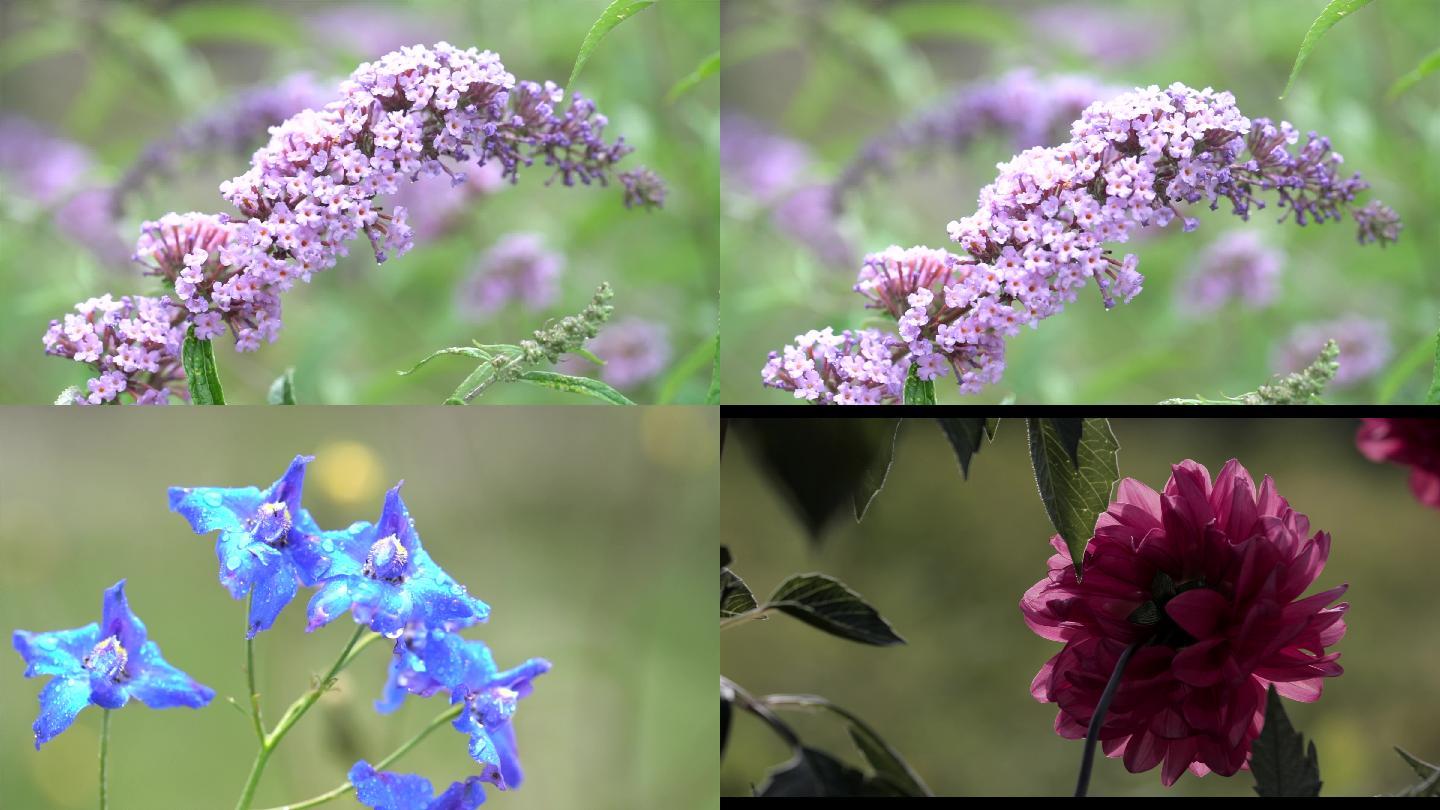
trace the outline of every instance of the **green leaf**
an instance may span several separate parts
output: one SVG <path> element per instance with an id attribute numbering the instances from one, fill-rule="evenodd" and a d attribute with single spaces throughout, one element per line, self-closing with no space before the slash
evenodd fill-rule
<path id="1" fill-rule="evenodd" d="M 612 405 L 634 405 L 635 403 L 606 383 L 594 379 L 544 371 L 529 371 L 521 374 L 517 379 L 531 384 L 555 390 L 584 395 L 600 400 Z"/>
<path id="2" fill-rule="evenodd" d="M 1437 49 L 1424 58 L 1415 68 L 1395 81 L 1387 92 L 1387 99 L 1392 100 L 1408 90 L 1426 76 L 1440 68 L 1440 49 Z"/>
<path id="3" fill-rule="evenodd" d="M 410 369 L 403 371 L 396 371 L 397 375 L 404 376 L 412 374 L 431 361 L 438 357 L 448 355 L 461 355 L 488 361 L 492 356 L 488 351 L 475 347 L 449 347 L 435 352 L 421 360 Z"/>
<path id="4" fill-rule="evenodd" d="M 728 550 L 722 546 L 722 565 L 720 575 L 721 594 L 720 599 L 720 618 L 726 618 L 755 610 L 758 606 L 752 593 L 741 577 L 733 573 L 729 567 L 731 561 Z"/>
<path id="5" fill-rule="evenodd" d="M 1280 98 L 1284 98 L 1289 92 L 1301 67 L 1321 38 L 1337 23 L 1346 16 L 1369 4 L 1372 0 L 1331 0 L 1314 21 L 1302 41 L 1289 77 Z"/>
<path id="6" fill-rule="evenodd" d="M 1108 508 L 1111 492 L 1119 477 L 1117 459 L 1119 446 L 1106 419 L 1085 419 L 1075 457 L 1079 464 L 1073 464 L 1058 428 L 1051 419 L 1028 418 L 1027 423 L 1032 464 L 1041 500 L 1052 524 L 1065 541 L 1078 578 L 1082 576 L 1083 555 L 1099 515 Z"/>
<path id="7" fill-rule="evenodd" d="M 1073 466 L 1078 469 L 1079 463 L 1078 453 L 1079 443 L 1083 432 L 1084 418 L 1051 418 L 1046 421 L 1051 422 L 1054 429 Z"/>
<path id="8" fill-rule="evenodd" d="M 1426 400 L 1427 404 L 1440 404 L 1440 332 L 1437 332 L 1436 340 L 1435 361 L 1435 366 L 1431 386 L 1428 392 Z"/>
<path id="9" fill-rule="evenodd" d="M 812 626 L 837 636 L 861 643 L 882 646 L 903 644 L 904 640 L 895 633 L 887 621 L 859 595 L 838 580 L 822 574 L 804 574 L 792 576 L 780 585 L 767 601 L 766 607 L 777 609 Z"/>
<path id="10" fill-rule="evenodd" d="M 575 349 L 572 353 L 580 357 L 597 366 L 603 367 L 607 364 L 605 360 L 601 358 L 582 346 Z"/>
<path id="11" fill-rule="evenodd" d="M 912 363 L 908 373 L 904 391 L 904 404 L 909 405 L 913 404 L 920 405 L 935 405 L 936 401 L 933 380 L 920 380 L 917 375 L 917 366 Z"/>
<path id="12" fill-rule="evenodd" d="M 815 418 L 797 420 L 731 419 L 731 425 L 757 452 L 757 460 L 792 507 L 813 540 L 817 540 L 847 502 L 852 508 L 855 520 L 861 520 L 872 501 L 883 487 L 889 470 L 900 423 L 900 419 L 844 419 Z"/>
<path id="13" fill-rule="evenodd" d="M 802 747 L 793 758 L 769 773 L 764 784 L 758 789 L 756 795 L 762 797 L 848 797 L 872 795 L 884 795 L 873 792 L 865 775 L 860 771 L 817 749 Z"/>
<path id="14" fill-rule="evenodd" d="M 945 37 L 982 42 L 988 44 L 1012 44 L 1023 40 L 1026 34 L 1024 24 L 1013 15 L 991 5 L 979 2 L 960 2 L 956 0 L 913 0 L 891 7 L 888 14 L 891 24 L 902 34 L 910 38 L 929 37 Z"/>
<path id="15" fill-rule="evenodd" d="M 1001 417 L 995 417 L 986 419 L 984 428 L 988 440 L 993 442 L 995 436 L 998 429 L 998 425 L 1000 421 Z"/>
<path id="16" fill-rule="evenodd" d="M 290 367 L 271 384 L 266 401 L 271 405 L 296 405 L 294 390 L 294 368 Z"/>
<path id="17" fill-rule="evenodd" d="M 721 52 L 717 50 L 702 60 L 692 72 L 675 83 L 668 92 L 665 99 L 667 103 L 672 103 L 679 97 L 692 89 L 706 79 L 718 73 L 721 67 Z"/>
<path id="18" fill-rule="evenodd" d="M 942 418 L 936 420 L 940 425 L 952 447 L 962 470 L 962 476 L 968 480 L 968 466 L 973 455 L 978 452 L 982 438 L 988 431 L 987 424 L 988 420 L 983 418 L 948 419 Z"/>
<path id="19" fill-rule="evenodd" d="M 573 90 L 575 82 L 584 66 L 600 42 L 608 33 L 622 22 L 654 4 L 654 0 L 613 0 L 602 13 L 590 29 L 583 41 L 566 85 L 566 90 Z"/>
<path id="20" fill-rule="evenodd" d="M 185 339 L 182 350 L 182 362 L 186 373 L 192 405 L 224 405 L 225 401 L 222 388 L 216 368 L 212 342 L 208 340 L 200 340 L 194 337 L 194 331 L 192 326 Z"/>
<path id="21" fill-rule="evenodd" d="M 721 399 L 720 376 L 720 337 L 718 332 L 715 339 L 715 348 L 710 385 L 706 396 L 705 405 L 719 405 Z M 723 427 L 722 429 L 722 449 L 723 447 Z"/>
<path id="22" fill-rule="evenodd" d="M 1395 747 L 1396 752 L 1414 769 L 1420 778 L 1419 782 L 1391 795 L 1399 797 L 1435 797 L 1440 796 L 1440 766 L 1433 765 L 1415 757 L 1399 747 Z"/>
<path id="23" fill-rule="evenodd" d="M 1303 738 L 1290 723 L 1275 687 L 1272 683 L 1268 689 L 1264 726 L 1252 746 L 1250 765 L 1256 781 L 1255 790 L 1261 797 L 1315 797 L 1319 795 L 1321 784 L 1317 756 L 1313 740 L 1305 749 Z"/>
<path id="24" fill-rule="evenodd" d="M 715 352 L 716 337 L 707 337 L 669 370 L 659 383 L 656 404 L 668 404 L 674 401 L 681 386 L 711 363 Z"/>
<path id="25" fill-rule="evenodd" d="M 826 709 L 846 720 L 852 740 L 866 761 L 875 772 L 875 776 L 895 787 L 900 796 L 921 797 L 933 795 L 920 778 L 897 751 L 885 741 L 876 731 L 857 716 L 823 697 L 812 695 L 769 695 L 763 699 L 768 706 L 775 708 Z"/>

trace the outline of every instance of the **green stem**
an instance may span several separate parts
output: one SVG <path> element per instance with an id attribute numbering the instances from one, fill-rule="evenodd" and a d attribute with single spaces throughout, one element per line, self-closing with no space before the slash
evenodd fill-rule
<path id="1" fill-rule="evenodd" d="M 770 609 L 770 605 L 763 605 L 753 610 L 742 613 L 720 620 L 719 627 L 722 630 L 741 625 L 762 618 Z"/>
<path id="2" fill-rule="evenodd" d="M 462 702 L 453 705 L 430 721 L 423 729 L 373 766 L 376 771 L 382 771 L 416 746 L 433 731 L 458 716 L 466 705 Z M 354 789 L 354 785 L 348 781 L 327 792 L 299 802 L 268 809 L 269 810 L 301 810 L 319 805 L 347 794 Z"/>
<path id="3" fill-rule="evenodd" d="M 251 770 L 236 806 L 237 810 L 249 810 L 261 777 L 272 753 L 287 733 L 332 685 L 335 678 L 355 657 L 365 647 L 384 636 L 373 632 L 362 640 L 362 636 L 366 634 L 365 625 L 359 625 L 340 655 L 324 676 L 310 689 L 290 705 L 270 733 L 264 736 Z"/>
<path id="4" fill-rule="evenodd" d="M 101 810 L 107 810 L 108 806 L 107 780 L 108 774 L 108 742 L 110 722 L 110 710 L 106 709 L 103 714 L 99 753 L 99 783 L 100 805 Z"/>
<path id="5" fill-rule="evenodd" d="M 247 682 L 251 706 L 251 715 L 258 742 L 263 746 L 266 736 L 264 727 L 259 695 L 256 687 L 254 657 L 254 640 L 249 634 L 247 625 L 246 654 L 247 659 L 246 666 Z M 253 589 L 247 601 L 247 618 L 249 614 L 250 603 L 253 599 Z"/>

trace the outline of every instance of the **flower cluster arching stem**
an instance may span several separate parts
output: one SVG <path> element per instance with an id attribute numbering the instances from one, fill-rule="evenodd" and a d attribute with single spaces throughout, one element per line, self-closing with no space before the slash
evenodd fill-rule
<path id="1" fill-rule="evenodd" d="M 271 731 L 265 732 L 259 718 L 259 697 L 254 688 L 253 661 L 253 644 L 247 644 L 248 676 L 257 733 L 260 739 L 260 748 L 236 806 L 236 810 L 249 810 L 265 768 L 271 755 L 284 737 L 298 721 L 332 685 L 337 675 L 354 660 L 363 649 L 384 636 L 378 633 L 371 632 L 363 625 L 358 625 L 355 632 L 325 675 L 290 705 Z"/>

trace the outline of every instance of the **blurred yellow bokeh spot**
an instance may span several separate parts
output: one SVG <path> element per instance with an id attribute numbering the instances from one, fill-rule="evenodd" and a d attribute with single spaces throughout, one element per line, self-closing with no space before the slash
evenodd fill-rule
<path id="1" fill-rule="evenodd" d="M 711 409 L 686 406 L 667 406 L 642 408 L 641 439 L 645 457 L 659 466 L 673 470 L 693 473 L 712 469 L 718 462 L 718 426 Z"/>
<path id="2" fill-rule="evenodd" d="M 315 452 L 316 459 L 310 470 L 311 478 L 327 498 L 340 504 L 349 505 L 372 499 L 384 486 L 384 470 L 375 452 L 368 446 L 357 441 L 341 440 L 321 445 Z"/>

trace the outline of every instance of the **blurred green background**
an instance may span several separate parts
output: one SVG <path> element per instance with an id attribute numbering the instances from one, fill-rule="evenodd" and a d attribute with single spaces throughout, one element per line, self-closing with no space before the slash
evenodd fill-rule
<path id="1" fill-rule="evenodd" d="M 883 0 L 760 0 L 726 4 L 721 22 L 725 53 L 722 105 L 810 148 L 814 160 L 802 183 L 831 183 L 863 143 L 962 86 L 1026 67 L 1043 76 L 1075 71 L 1121 87 L 1181 83 L 1232 90 L 1244 115 L 1287 120 L 1331 138 L 1348 171 L 1359 171 L 1372 186 L 1367 197 L 1391 204 L 1406 224 L 1397 246 L 1359 246 L 1352 221 L 1302 227 L 1274 224 L 1273 205 L 1245 222 L 1227 212 L 1192 206 L 1202 226 L 1188 235 L 1175 226 L 1124 245 L 1139 256 L 1146 289 L 1131 304 L 1106 312 L 1091 288 L 1063 313 L 1009 340 L 1006 376 L 979 396 L 962 399 L 951 375 L 936 383 L 941 402 L 1154 402 L 1173 397 L 1239 395 L 1267 381 L 1275 369 L 1273 354 L 1297 323 L 1357 315 L 1383 322 L 1394 350 L 1388 363 L 1368 380 L 1327 393 L 1327 402 L 1420 402 L 1431 371 L 1440 301 L 1440 237 L 1433 225 L 1440 198 L 1440 76 L 1432 75 L 1392 102 L 1386 89 L 1435 49 L 1440 7 L 1424 0 L 1374 3 L 1336 25 L 1314 50 L 1286 100 L 1278 100 L 1303 36 L 1327 0 L 1248 2 L 1113 0 L 1094 2 Z M 843 239 L 853 246 L 853 262 L 823 262 L 771 226 L 769 210 L 722 181 L 725 346 L 722 361 L 726 402 L 795 404 L 791 393 L 762 388 L 759 374 L 767 356 L 807 330 L 885 325 L 851 289 L 861 255 L 894 244 L 953 248 L 944 226 L 974 211 L 979 190 L 994 178 L 994 165 L 1015 153 L 1008 137 L 980 138 L 959 158 L 942 150 L 853 192 L 831 248 Z M 1251 228 L 1284 253 L 1281 293 L 1273 307 L 1257 312 L 1230 305 L 1206 317 L 1187 316 L 1176 301 L 1179 284 L 1198 254 L 1226 231 Z"/>
<path id="2" fill-rule="evenodd" d="M 1068 795 L 1073 791 L 1082 745 L 1054 734 L 1055 706 L 1034 701 L 1028 687 L 1041 665 L 1061 647 L 1028 631 L 1018 606 L 1021 595 L 1045 574 L 1051 529 L 1037 497 L 1021 420 L 1001 419 L 996 439 L 972 459 L 970 480 L 962 481 L 953 452 L 932 419 L 902 423 L 890 477 L 860 525 L 842 515 L 819 547 L 810 548 L 803 530 L 753 461 L 738 429 L 728 438 L 722 470 L 722 540 L 734 553 L 734 569 L 761 598 L 792 573 L 818 571 L 838 577 L 876 606 L 908 644 L 881 649 L 837 639 L 784 616 L 731 628 L 721 635 L 721 671 L 751 693 L 821 694 L 862 717 L 902 753 L 937 795 Z M 1235 456 L 1258 478 L 1269 473 L 1291 505 L 1335 538 L 1329 563 L 1312 590 L 1349 582 L 1348 632 L 1338 646 L 1345 674 L 1328 682 L 1317 704 L 1285 703 L 1293 723 L 1318 746 L 1325 795 L 1375 794 L 1412 784 L 1416 775 L 1389 747 L 1396 744 L 1429 761 L 1440 759 L 1440 727 L 1434 722 L 1440 653 L 1431 630 L 1440 620 L 1433 573 L 1440 564 L 1440 514 L 1411 498 L 1404 468 L 1370 463 L 1354 449 L 1354 420 L 1121 420 L 1111 420 L 1120 445 L 1120 473 L 1162 487 L 1174 462 L 1193 457 L 1214 473 Z M 1130 775 L 1119 761 L 1098 757 L 1090 795 L 1253 796 L 1251 775 L 1197 778 L 1188 773 L 1169 791 L 1161 786 L 1158 771 Z M 723 795 L 744 795 L 789 753 L 771 731 L 751 716 L 737 713 L 722 771 Z M 805 740 L 852 763 L 861 763 L 841 724 L 826 715 L 786 714 Z"/>
<path id="3" fill-rule="evenodd" d="M 717 167 L 713 156 L 718 138 L 718 82 L 713 76 L 670 102 L 666 94 L 719 46 L 716 5 L 707 1 L 660 3 L 614 29 L 593 53 L 574 89 L 592 98 L 610 121 L 607 138 L 621 136 L 636 149 L 619 168 L 650 167 L 668 182 L 669 195 L 660 211 L 625 210 L 619 189 L 547 187 L 544 166 L 521 172 L 519 184 L 470 202 L 445 238 L 418 238 L 415 250 L 378 268 L 363 239 L 339 265 L 285 295 L 285 326 L 278 341 L 246 356 L 233 352 L 228 337 L 217 344 L 218 362 L 232 403 L 263 402 L 270 382 L 292 365 L 302 403 L 439 403 L 474 367 L 461 358 L 445 358 L 409 378 L 395 376 L 437 348 L 471 343 L 514 343 L 551 319 L 581 310 L 601 280 L 615 287 L 616 320 L 634 315 L 667 326 L 670 361 L 656 379 L 625 391 L 638 402 L 702 402 L 709 387 L 717 318 Z M 464 3 L 430 0 L 188 2 L 149 0 L 124 2 L 7 0 L 0 9 L 0 113 L 34 119 L 95 151 L 94 183 L 114 183 L 147 144 L 221 105 L 233 93 L 307 70 L 318 79 L 343 78 L 360 63 L 401 45 L 441 41 L 494 50 L 517 78 L 565 83 L 584 37 L 609 0 L 506 0 Z M 48 212 L 5 193 L 0 213 L 0 295 L 10 304 L 0 324 L 0 402 L 46 403 L 89 376 L 78 363 L 42 355 L 41 338 L 49 322 L 92 295 L 156 292 L 158 284 L 125 259 L 102 261 L 58 233 Z M 558 303 L 541 313 L 512 306 L 479 325 L 458 317 L 455 291 L 481 255 L 505 234 L 536 231 L 567 260 Z M 267 134 L 262 127 L 244 150 L 191 156 L 173 181 L 152 185 L 129 205 L 113 230 L 132 249 L 140 223 L 172 211 L 229 212 L 217 185 L 243 172 Z M 525 385 L 508 385 L 486 393 L 481 402 L 585 403 L 585 398 Z"/>
<path id="4" fill-rule="evenodd" d="M 7 642 L 0 674 L 0 805 L 15 810 L 94 807 L 99 709 L 87 708 L 70 729 L 36 753 L 30 729 L 43 681 L 22 679 L 23 663 L 9 648 L 10 631 L 70 628 L 99 620 L 101 590 L 126 577 L 131 604 L 169 660 L 216 690 L 218 698 L 206 709 L 153 711 L 134 703 L 111 716 L 111 806 L 171 810 L 232 807 L 254 756 L 255 741 L 249 721 L 224 703 L 227 696 L 245 700 L 243 607 L 217 583 L 213 536 L 199 537 L 165 507 L 168 485 L 268 486 L 298 451 L 317 455 L 307 474 L 304 502 L 324 528 L 377 518 L 385 490 L 403 477 L 406 501 L 432 557 L 493 607 L 490 622 L 465 632 L 490 644 L 501 667 L 540 655 L 555 663 L 515 718 L 526 783 L 517 792 L 491 792 L 488 807 L 715 807 L 713 678 L 719 656 L 713 637 L 698 632 L 714 610 L 695 583 L 712 574 L 718 522 L 716 416 L 711 410 L 675 407 L 619 410 L 501 409 L 478 415 L 450 409 L 284 409 L 238 409 L 221 425 L 194 412 L 108 411 L 87 421 L 53 409 L 9 409 L 0 431 L 0 626 Z M 257 797 L 257 808 L 307 798 L 341 783 L 356 758 L 381 758 L 447 706 L 443 699 L 410 699 L 395 716 L 372 711 L 387 669 L 383 644 L 369 647 L 276 750 Z M 352 631 L 348 618 L 305 635 L 306 589 L 257 639 L 257 670 L 269 722 L 331 664 Z M 441 788 L 475 771 L 463 736 L 446 726 L 395 765 L 402 772 L 420 772 Z M 357 807 L 349 797 L 325 806 Z"/>

